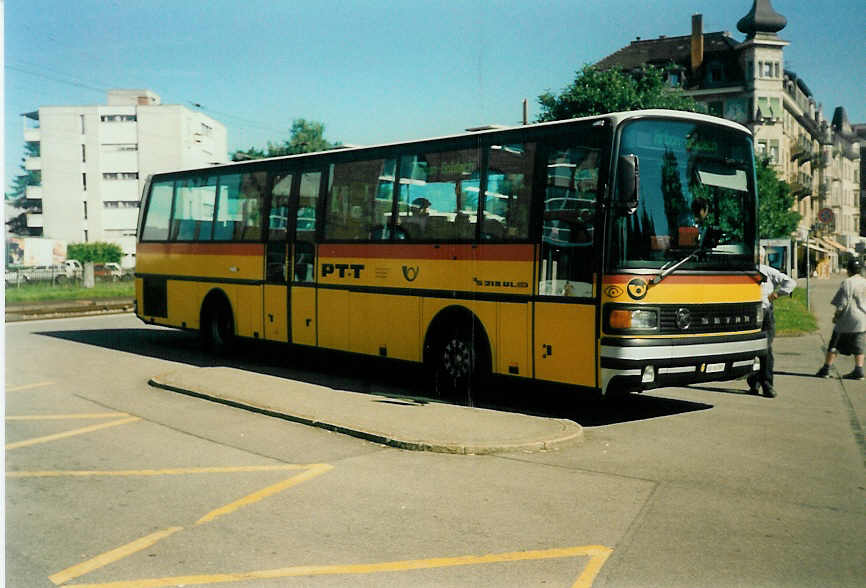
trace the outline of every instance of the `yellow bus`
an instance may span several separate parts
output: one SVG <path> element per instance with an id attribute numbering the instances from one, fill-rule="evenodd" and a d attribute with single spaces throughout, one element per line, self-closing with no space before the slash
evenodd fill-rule
<path id="1" fill-rule="evenodd" d="M 741 377 L 754 371 L 765 350 L 757 266 L 757 209 L 752 137 L 745 127 L 722 119 L 685 112 L 647 110 L 461 134 L 447 137 L 266 159 L 153 175 L 145 188 L 139 219 L 136 278 L 136 315 L 146 323 L 199 331 L 207 348 L 223 354 L 239 339 L 260 339 L 426 364 L 438 394 L 466 399 L 491 374 L 567 384 L 577 390 L 610 394 Z"/>

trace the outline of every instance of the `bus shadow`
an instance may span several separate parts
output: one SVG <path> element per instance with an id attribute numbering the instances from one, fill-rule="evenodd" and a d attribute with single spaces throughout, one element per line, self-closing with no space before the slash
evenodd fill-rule
<path id="1" fill-rule="evenodd" d="M 297 347 L 261 341 L 244 341 L 229 358 L 217 357 L 202 351 L 197 333 L 165 329 L 130 328 L 113 329 L 42 331 L 35 334 L 198 367 L 229 367 L 336 389 L 385 396 L 383 401 L 409 405 L 443 401 L 431 396 L 430 379 L 423 367 L 411 363 L 339 352 Z M 619 401 L 607 401 L 594 394 L 559 385 L 494 377 L 472 401 L 473 407 L 572 420 L 584 426 L 600 426 L 662 417 L 709 409 L 712 405 L 643 394 L 633 394 Z"/>

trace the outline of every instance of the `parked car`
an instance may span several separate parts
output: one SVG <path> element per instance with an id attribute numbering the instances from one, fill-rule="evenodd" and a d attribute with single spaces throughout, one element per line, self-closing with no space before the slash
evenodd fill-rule
<path id="1" fill-rule="evenodd" d="M 9 268 L 6 269 L 5 274 L 6 285 L 19 285 L 25 283 L 49 281 L 59 285 L 73 281 L 81 280 L 83 275 L 83 269 L 81 263 L 76 260 L 67 260 L 61 264 L 46 266 L 40 266 Z"/>
<path id="2" fill-rule="evenodd" d="M 94 264 L 94 279 L 104 281 L 118 281 L 123 280 L 125 276 L 123 271 L 119 264 L 112 262 L 107 262 L 109 263 Z"/>

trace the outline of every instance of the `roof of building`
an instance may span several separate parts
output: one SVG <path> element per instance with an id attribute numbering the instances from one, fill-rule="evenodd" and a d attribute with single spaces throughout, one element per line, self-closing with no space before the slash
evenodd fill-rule
<path id="1" fill-rule="evenodd" d="M 669 37 L 663 36 L 656 39 L 644 40 L 638 39 L 632 42 L 627 46 L 604 58 L 596 64 L 601 69 L 620 67 L 627 69 L 639 67 L 645 64 L 659 65 L 673 62 L 673 63 L 687 66 L 690 62 L 691 48 L 691 35 Z M 705 55 L 731 52 L 740 44 L 726 31 L 703 34 Z"/>

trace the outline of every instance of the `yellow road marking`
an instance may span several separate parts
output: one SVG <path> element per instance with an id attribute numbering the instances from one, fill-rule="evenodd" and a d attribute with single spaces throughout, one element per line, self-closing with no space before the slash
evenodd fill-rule
<path id="1" fill-rule="evenodd" d="M 590 559 L 580 576 L 576 580 L 571 588 L 590 588 L 601 569 L 611 554 L 613 550 L 605 546 L 588 546 L 586 555 L 590 555 Z"/>
<path id="2" fill-rule="evenodd" d="M 315 464 L 309 465 L 283 464 L 280 465 L 179 468 L 152 470 L 80 471 L 69 470 L 63 471 L 7 472 L 7 477 L 45 477 L 101 475 L 116 476 L 130 476 L 175 475 L 195 473 L 225 473 L 296 470 L 301 469 L 305 471 L 279 483 L 265 488 L 213 511 L 201 518 L 196 524 L 202 524 L 261 500 L 333 469 L 330 464 Z M 125 558 L 183 529 L 183 527 L 172 527 L 163 531 L 157 532 L 54 574 L 49 578 L 56 584 L 60 584 Z"/>
<path id="3" fill-rule="evenodd" d="M 39 382 L 31 384 L 14 387 L 10 388 L 6 388 L 6 392 L 14 392 L 40 387 L 47 386 L 55 383 L 52 381 L 42 381 L 44 382 Z"/>
<path id="4" fill-rule="evenodd" d="M 119 420 L 81 428 L 55 434 L 7 444 L 5 447 L 8 450 L 38 444 L 45 443 L 68 437 L 84 434 L 107 428 L 126 424 L 140 420 L 140 417 L 132 417 Z"/>
<path id="5" fill-rule="evenodd" d="M 161 469 L 127 470 L 71 470 L 17 471 L 6 472 L 7 478 L 56 477 L 94 477 L 98 476 L 119 477 L 178 475 L 218 473 L 243 473 L 308 469 L 304 466 L 291 464 L 289 465 L 246 466 L 173 468 Z"/>
<path id="6" fill-rule="evenodd" d="M 54 584 L 58 585 L 124 558 L 149 547 L 161 540 L 183 529 L 183 527 L 170 527 L 170 528 L 154 533 L 122 546 L 104 553 L 91 559 L 63 570 L 49 577 Z"/>
<path id="7" fill-rule="evenodd" d="M 88 419 L 102 419 L 128 417 L 130 414 L 114 412 L 112 413 L 82 413 L 60 414 L 30 415 L 8 416 L 5 417 L 7 421 L 29 421 L 52 420 L 65 420 Z"/>
<path id="8" fill-rule="evenodd" d="M 248 495 L 240 499 L 210 512 L 197 521 L 197 525 L 211 521 L 219 517 L 233 512 L 247 505 L 252 504 L 331 470 L 333 466 L 326 464 L 312 464 L 306 468 L 306 471 L 302 473 Z"/>
<path id="9" fill-rule="evenodd" d="M 307 576 L 369 574 L 373 573 L 394 572 L 462 566 L 527 561 L 584 556 L 591 557 L 589 562 L 573 587 L 589 587 L 612 550 L 604 545 L 585 546 L 470 556 L 463 556 L 386 562 L 369 564 L 330 565 L 320 566 L 301 566 L 236 573 L 196 575 L 144 579 L 95 584 L 75 584 L 76 588 L 155 588 L 184 585 L 201 585 L 267 579 Z"/>

